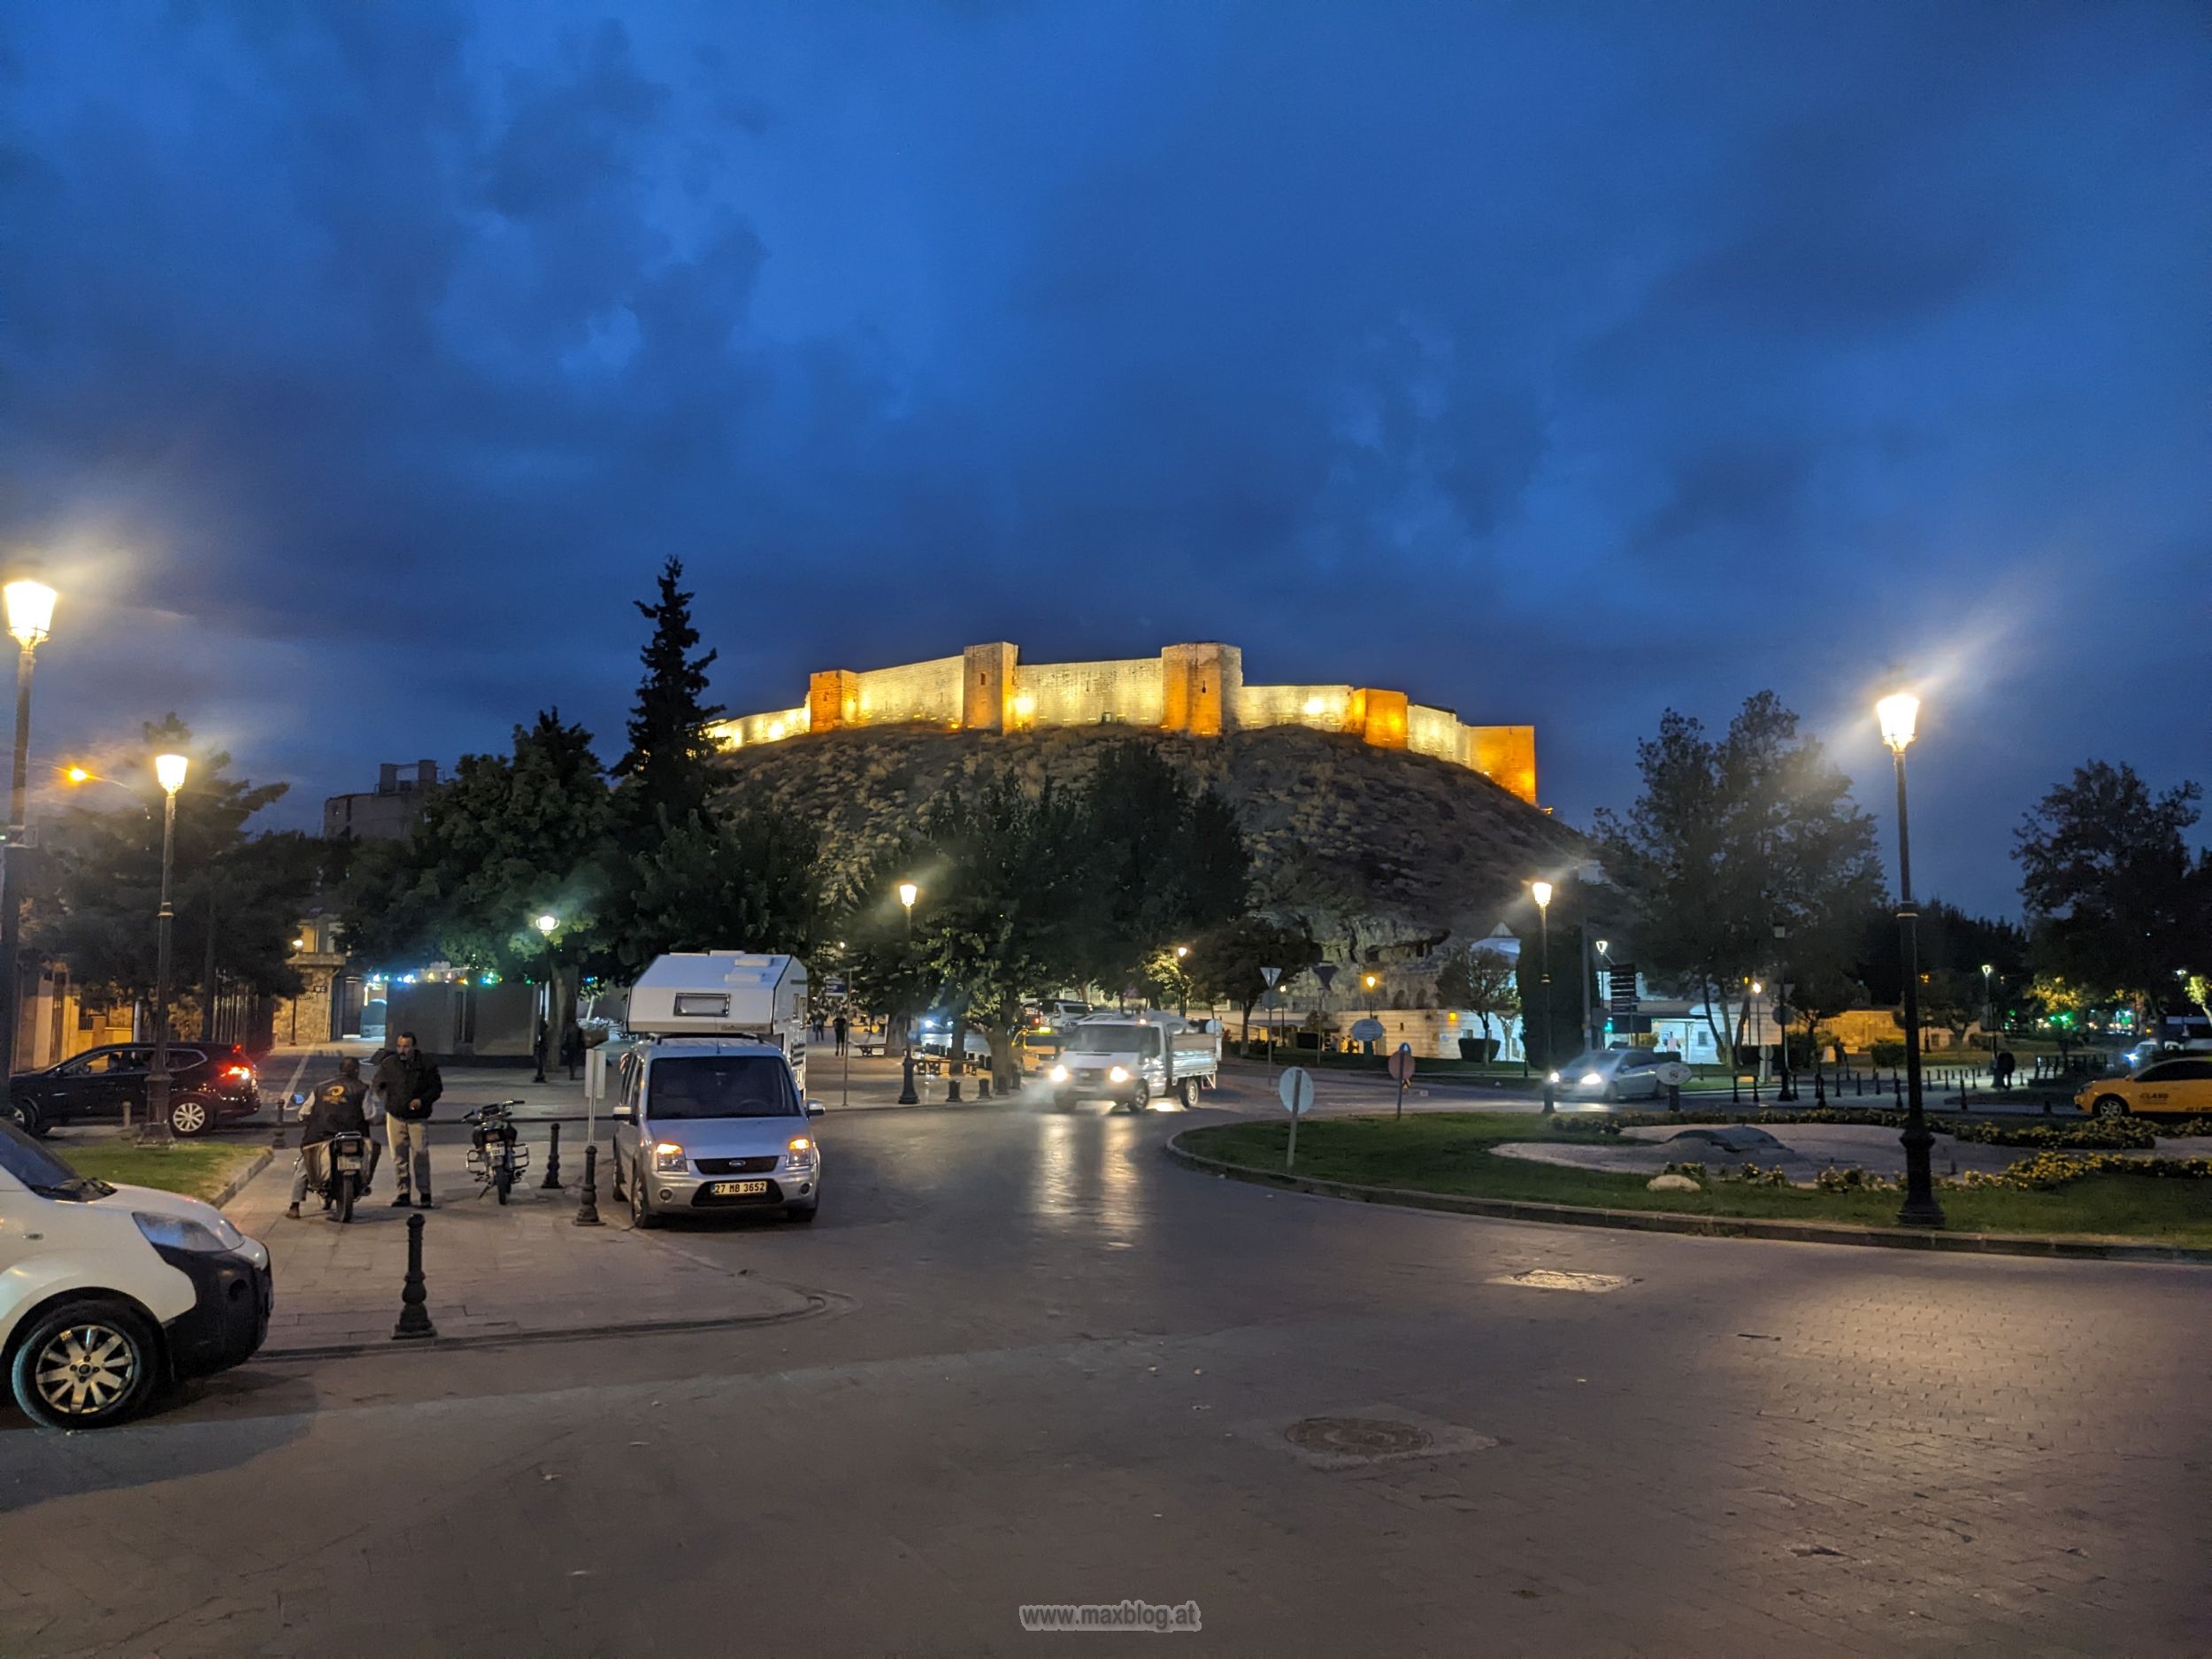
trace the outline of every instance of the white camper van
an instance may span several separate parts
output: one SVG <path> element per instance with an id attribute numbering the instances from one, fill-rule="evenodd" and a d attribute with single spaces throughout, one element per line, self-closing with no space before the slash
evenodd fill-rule
<path id="1" fill-rule="evenodd" d="M 1133 1013 L 1100 1013 L 1061 1027 L 1068 1039 L 1060 1056 L 1046 1071 L 1055 1105 L 1064 1110 L 1082 1099 L 1102 1098 L 1133 1110 L 1142 1110 L 1154 1100 L 1173 1097 L 1187 1108 L 1195 1106 L 1200 1089 L 1217 1087 L 1222 1032 L 1217 1021 L 1189 1019 L 1171 1012 L 1149 1010 Z"/>
<path id="2" fill-rule="evenodd" d="M 616 1088 L 614 1152 L 627 1184 L 634 1224 L 649 1228 L 669 1213 L 737 1209 L 776 1210 L 793 1220 L 813 1221 L 819 1202 L 821 1160 L 810 1123 L 823 1110 L 804 1098 L 807 988 L 805 966 L 789 956 L 702 951 L 664 955 L 650 964 L 630 993 L 626 1037 L 608 1056 Z"/>

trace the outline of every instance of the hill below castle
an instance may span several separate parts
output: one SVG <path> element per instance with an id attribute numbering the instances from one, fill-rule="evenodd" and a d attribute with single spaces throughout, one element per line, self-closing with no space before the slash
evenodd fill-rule
<path id="1" fill-rule="evenodd" d="M 944 790 L 972 790 L 1003 775 L 1027 787 L 1080 785 L 1106 746 L 1132 740 L 1149 744 L 1193 781 L 1211 785 L 1235 805 L 1253 855 L 1255 902 L 1261 909 L 1307 916 L 1324 941 L 1387 946 L 1482 937 L 1520 897 L 1526 879 L 1580 856 L 1582 837 L 1475 772 L 1419 755 L 1372 747 L 1353 737 L 1287 726 L 1198 739 L 1119 726 L 999 733 L 904 725 L 823 733 L 744 748 L 723 757 L 731 782 L 823 827 L 825 860 L 833 878 L 866 865 Z"/>

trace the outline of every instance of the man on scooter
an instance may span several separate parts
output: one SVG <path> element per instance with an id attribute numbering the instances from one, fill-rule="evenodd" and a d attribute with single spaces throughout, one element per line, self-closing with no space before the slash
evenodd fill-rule
<path id="1" fill-rule="evenodd" d="M 302 1202 L 313 1174 L 317 1185 L 322 1184 L 323 1145 L 339 1133 L 356 1133 L 367 1138 L 368 1126 L 363 1103 L 366 1094 L 358 1059 L 347 1056 L 341 1064 L 338 1076 L 317 1087 L 303 1123 L 302 1150 L 293 1183 L 288 1217 L 298 1219 Z"/>

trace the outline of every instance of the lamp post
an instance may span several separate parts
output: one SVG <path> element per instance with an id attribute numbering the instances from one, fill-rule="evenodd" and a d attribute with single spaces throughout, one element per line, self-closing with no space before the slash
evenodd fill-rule
<path id="1" fill-rule="evenodd" d="M 1749 1001 L 1753 1026 L 1755 1061 L 1752 1074 L 1752 1101 L 1755 1105 L 1760 1104 L 1760 1089 L 1764 1064 L 1763 1037 L 1763 1020 L 1757 1001 L 1764 993 L 1763 983 L 1755 979 L 1749 983 Z"/>
<path id="2" fill-rule="evenodd" d="M 35 649 L 49 635 L 57 594 L 50 586 L 25 579 L 8 583 L 4 590 L 8 630 L 19 644 L 16 725 L 9 815 L 4 835 L 0 837 L 0 1117 L 12 1116 L 12 1078 L 13 1072 L 19 972 L 16 956 L 18 904 L 6 885 L 6 858 L 9 849 L 26 840 L 26 794 L 31 687 Z"/>
<path id="3" fill-rule="evenodd" d="M 545 945 L 546 973 L 546 1011 L 541 1023 L 536 1045 L 534 1083 L 546 1083 L 546 1056 L 551 1040 L 551 1025 L 557 1011 L 557 979 L 552 938 L 559 925 L 558 917 L 547 911 L 534 918 L 533 925 L 541 934 Z"/>
<path id="4" fill-rule="evenodd" d="M 1933 1192 L 1930 1155 L 1933 1137 L 1924 1120 L 1922 1082 L 1916 910 L 1911 888 L 1905 750 L 1915 735 L 1919 699 L 1909 693 L 1897 693 L 1878 701 L 1876 710 L 1883 739 L 1893 752 L 1897 795 L 1899 861 L 1899 921 L 1903 974 L 1903 1013 L 1908 1094 L 1907 1125 L 1900 1139 L 1907 1155 L 1907 1195 L 1898 1215 L 1901 1225 L 1933 1227 L 1943 1225 L 1944 1217 Z"/>
<path id="5" fill-rule="evenodd" d="M 1183 964 L 1189 956 L 1189 946 L 1179 944 L 1174 947 L 1179 998 L 1179 1016 L 1187 1018 L 1189 990 L 1187 973 Z"/>
<path id="6" fill-rule="evenodd" d="M 187 756 L 171 753 L 154 757 L 156 777 L 165 794 L 165 805 L 157 941 L 153 1053 L 147 1084 L 147 1122 L 141 1127 L 142 1144 L 166 1145 L 174 1141 L 170 1114 L 169 1033 L 173 918 L 172 882 L 177 794 L 186 780 L 189 764 Z"/>
<path id="7" fill-rule="evenodd" d="M 1799 1098 L 1788 1046 L 1790 1010 L 1787 995 L 1786 969 L 1783 961 L 1789 933 L 1786 925 L 1778 921 L 1772 928 L 1777 945 L 1775 1008 L 1778 1044 L 1776 1064 L 1778 1086 L 1775 1097 L 1778 1103 L 1794 1103 Z"/>
<path id="8" fill-rule="evenodd" d="M 1550 882 L 1540 879 L 1531 883 L 1531 894 L 1540 910 L 1541 996 L 1543 1019 L 1545 1083 L 1543 1092 L 1543 1114 L 1551 1115 L 1555 1110 L 1555 1087 L 1556 1080 L 1555 1058 L 1552 1052 L 1552 1004 L 1548 946 L 1548 905 L 1555 891 Z"/>
<path id="9" fill-rule="evenodd" d="M 896 1102 L 902 1105 L 919 1103 L 916 1090 L 912 1044 L 912 1015 L 902 1014 L 902 1088 Z M 918 885 L 910 880 L 898 884 L 897 895 L 904 910 L 906 951 L 910 972 L 911 969 L 912 939 L 912 910 L 919 894 Z"/>
<path id="10" fill-rule="evenodd" d="M 1998 1041 L 1993 1009 L 1993 964 L 1985 963 L 1979 966 L 1985 987 L 1985 1034 L 1989 1043 L 1991 1079 L 1993 1087 L 1996 1084 Z"/>

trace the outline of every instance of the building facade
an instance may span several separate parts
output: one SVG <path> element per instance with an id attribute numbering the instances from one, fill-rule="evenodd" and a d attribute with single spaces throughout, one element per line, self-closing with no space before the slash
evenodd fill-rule
<path id="1" fill-rule="evenodd" d="M 411 834 L 428 796 L 439 782 L 436 762 L 426 759 L 411 764 L 387 763 L 381 764 L 376 791 L 344 794 L 325 798 L 322 831 L 326 839 L 348 835 L 363 840 L 405 840 Z"/>
<path id="2" fill-rule="evenodd" d="M 1025 664 L 1014 643 L 970 645 L 960 655 L 872 671 L 823 670 L 811 675 L 805 702 L 788 709 L 739 717 L 711 728 L 716 740 L 731 749 L 786 740 L 803 733 L 900 724 L 930 724 L 956 730 L 1016 732 L 1048 727 L 1122 725 L 1203 737 L 1279 725 L 1356 735 L 1370 745 L 1423 754 L 1476 771 L 1532 805 L 1538 797 L 1533 726 L 1469 726 L 1450 710 L 1413 703 L 1403 690 L 1331 684 L 1257 686 L 1245 683 L 1240 648 L 1214 641 L 1169 645 L 1156 657 L 1065 664 Z"/>

